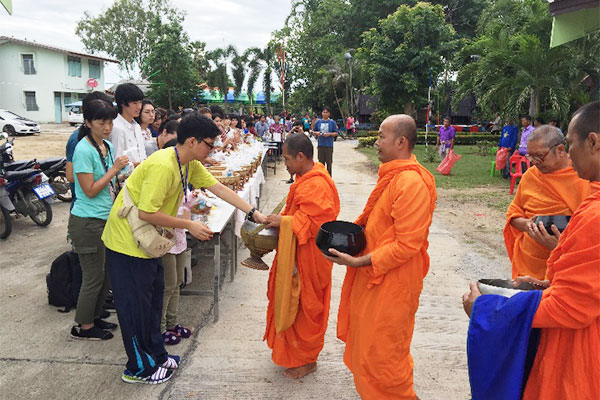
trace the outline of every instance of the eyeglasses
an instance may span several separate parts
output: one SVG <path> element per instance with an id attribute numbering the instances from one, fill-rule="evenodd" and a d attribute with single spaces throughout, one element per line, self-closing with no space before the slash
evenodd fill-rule
<path id="1" fill-rule="evenodd" d="M 202 139 L 202 142 L 206 144 L 211 150 L 214 149 L 215 145 L 212 143 L 208 142 L 204 139 Z"/>
<path id="2" fill-rule="evenodd" d="M 538 156 L 533 156 L 527 155 L 526 157 L 530 162 L 535 164 L 539 164 L 543 163 L 544 160 L 551 151 L 561 143 L 558 143 L 549 148 L 549 149 L 544 155 L 540 157 Z"/>

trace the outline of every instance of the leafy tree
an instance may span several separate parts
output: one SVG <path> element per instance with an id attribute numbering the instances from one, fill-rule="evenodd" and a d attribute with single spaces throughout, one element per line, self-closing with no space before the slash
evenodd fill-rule
<path id="1" fill-rule="evenodd" d="M 194 41 L 188 45 L 188 49 L 191 54 L 193 60 L 194 66 L 197 72 L 202 80 L 206 80 L 207 75 L 210 68 L 210 64 L 207 56 L 208 54 L 206 50 L 206 43 L 199 41 Z"/>
<path id="2" fill-rule="evenodd" d="M 81 39 L 87 50 L 92 53 L 103 52 L 121 62 L 121 67 L 132 77 L 134 72 L 139 70 L 147 56 L 151 53 L 154 43 L 151 38 L 160 25 L 155 22 L 157 16 L 161 23 L 167 23 L 178 20 L 181 13 L 176 9 L 170 6 L 168 0 L 116 0 L 111 7 L 95 17 L 87 12 L 83 13 L 85 17 L 78 21 L 75 32 Z"/>
<path id="3" fill-rule="evenodd" d="M 192 106 L 192 99 L 196 96 L 199 80 L 199 75 L 195 67 L 191 52 L 188 38 L 180 22 L 175 20 L 168 24 L 163 24 L 155 17 L 153 23 L 157 25 L 152 30 L 150 38 L 153 43 L 152 49 L 143 66 L 142 72 L 152 83 L 150 96 L 158 104 L 172 108 L 177 105 L 186 106 Z"/>
<path id="4" fill-rule="evenodd" d="M 224 110 L 227 111 L 227 97 L 229 88 L 231 85 L 231 81 L 227 70 L 228 62 L 231 57 L 237 50 L 232 45 L 222 48 L 218 48 L 208 53 L 207 57 L 213 68 L 207 73 L 207 82 L 212 88 L 217 88 L 224 98 Z"/>
<path id="5" fill-rule="evenodd" d="M 446 23 L 442 7 L 438 5 L 434 6 L 428 3 L 418 3 L 413 7 L 402 5 L 392 14 L 380 21 L 377 28 L 373 28 L 363 34 L 363 43 L 357 54 L 365 61 L 365 68 L 370 80 L 368 92 L 378 98 L 378 110 L 388 113 L 396 113 L 400 111 L 412 115 L 416 108 L 425 104 L 428 85 L 430 68 L 435 79 L 444 68 L 444 63 L 453 51 L 455 32 L 451 25 Z"/>

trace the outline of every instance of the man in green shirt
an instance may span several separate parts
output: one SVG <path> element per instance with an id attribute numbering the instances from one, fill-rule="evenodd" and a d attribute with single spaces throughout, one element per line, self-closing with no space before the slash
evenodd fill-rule
<path id="1" fill-rule="evenodd" d="M 116 199 L 108 219 L 102 238 L 107 249 L 107 261 L 117 313 L 121 327 L 123 340 L 128 359 L 122 380 L 128 383 L 162 383 L 171 378 L 172 370 L 178 367 L 179 357 L 167 355 L 160 330 L 164 284 L 164 273 L 160 258 L 152 258 L 137 246 L 127 219 L 118 217 L 118 211 L 124 204 L 122 191 Z M 262 223 L 266 222 L 266 217 L 232 191 L 217 181 L 200 163 L 208 156 L 220 131 L 212 120 L 194 113 L 184 117 L 177 130 L 177 145 L 154 153 L 138 166 L 126 182 L 126 189 L 139 211 L 139 218 L 156 226 L 185 229 L 199 240 L 209 240 L 213 234 L 208 227 L 201 222 L 177 218 L 177 212 L 188 189 L 188 182 L 196 188 L 205 188 L 249 215 L 256 221 Z"/>

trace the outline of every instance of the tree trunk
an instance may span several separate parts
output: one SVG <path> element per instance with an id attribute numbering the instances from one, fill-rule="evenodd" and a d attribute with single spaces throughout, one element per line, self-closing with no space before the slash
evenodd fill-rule
<path id="1" fill-rule="evenodd" d="M 404 113 L 409 116 L 414 117 L 415 108 L 412 102 L 408 102 L 407 104 L 406 102 L 403 108 L 404 108 Z"/>
<path id="2" fill-rule="evenodd" d="M 343 120 L 345 120 L 344 113 L 340 105 L 340 103 L 335 86 L 332 81 L 332 86 L 337 105 Z"/>
<path id="3" fill-rule="evenodd" d="M 530 91 L 529 115 L 533 118 L 537 116 L 539 111 L 539 95 L 538 91 L 533 88 Z"/>
<path id="4" fill-rule="evenodd" d="M 170 88 L 167 89 L 168 95 L 168 100 L 169 108 L 172 109 L 173 109 L 172 105 L 172 101 L 171 90 Z"/>

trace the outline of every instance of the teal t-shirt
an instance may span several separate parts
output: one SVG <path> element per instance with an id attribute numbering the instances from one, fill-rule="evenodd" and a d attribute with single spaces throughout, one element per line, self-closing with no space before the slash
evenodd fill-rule
<path id="1" fill-rule="evenodd" d="M 103 189 L 93 198 L 87 197 L 81 188 L 77 175 L 79 173 L 93 173 L 94 182 L 106 174 L 100 155 L 93 145 L 84 137 L 77 145 L 73 157 L 73 171 L 75 178 L 75 190 L 76 198 L 75 203 L 71 211 L 73 215 L 83 218 L 96 218 L 106 220 L 108 219 L 113 202 L 108 185 Z M 110 170 L 113 164 L 114 150 L 112 144 L 106 140 L 109 149 L 105 158 L 107 166 Z"/>

